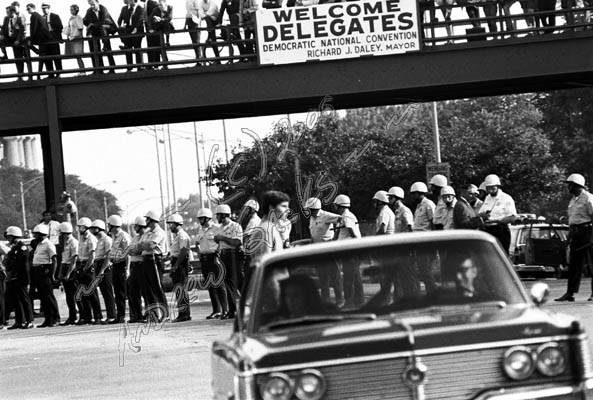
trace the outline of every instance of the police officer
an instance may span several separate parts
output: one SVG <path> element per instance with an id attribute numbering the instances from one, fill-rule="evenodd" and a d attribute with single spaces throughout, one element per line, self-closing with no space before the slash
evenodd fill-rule
<path id="1" fill-rule="evenodd" d="M 501 185 L 500 178 L 496 175 L 492 174 L 487 176 L 484 182 L 488 194 L 484 201 L 479 213 L 482 218 L 485 222 L 484 230 L 498 239 L 504 250 L 508 255 L 511 239 L 510 234 L 509 223 L 514 222 L 517 218 L 515 203 L 512 197 L 500 189 Z"/>
<path id="2" fill-rule="evenodd" d="M 482 182 L 479 187 L 478 190 L 478 198 L 482 203 L 483 205 L 483 202 L 485 199 L 487 195 L 485 182 Z M 479 212 L 479 208 L 477 211 Z"/>
<path id="3" fill-rule="evenodd" d="M 102 324 L 102 313 L 99 299 L 97 289 L 98 284 L 96 280 L 95 261 L 95 256 L 97 245 L 97 238 L 89 231 L 92 224 L 90 218 L 84 217 L 79 219 L 77 224 L 80 236 L 79 239 L 78 259 L 75 273 L 78 278 L 79 285 L 75 297 L 76 301 L 80 301 L 82 308 L 80 318 L 75 325 L 96 324 Z"/>
<path id="4" fill-rule="evenodd" d="M 231 319 L 235 317 L 236 309 L 236 303 L 239 298 L 239 292 L 238 287 L 239 283 L 242 279 L 241 274 L 241 266 L 243 262 L 243 255 L 241 251 L 243 235 L 242 229 L 240 225 L 230 219 L 231 211 L 230 206 L 224 204 L 216 206 L 215 211 L 219 224 L 219 230 L 213 239 L 219 244 L 220 258 L 225 268 L 225 284 L 228 308 L 228 313 L 221 315 L 221 319 Z"/>
<path id="5" fill-rule="evenodd" d="M 447 230 L 454 229 L 454 207 L 457 202 L 456 195 L 454 189 L 450 186 L 446 186 L 440 190 L 440 202 L 444 205 L 439 209 L 438 205 L 436 210 L 433 222 L 434 226 L 440 226 L 442 230 Z M 437 211 L 440 213 L 437 216 Z"/>
<path id="6" fill-rule="evenodd" d="M 64 290 L 69 313 L 68 319 L 59 325 L 62 326 L 72 325 L 76 323 L 77 319 L 77 302 L 80 310 L 82 310 L 80 303 L 76 301 L 75 296 L 78 285 L 78 282 L 75 278 L 74 271 L 76 267 L 78 258 L 79 242 L 72 234 L 73 230 L 72 224 L 68 222 L 61 222 L 60 227 L 62 250 L 61 263 L 58 275 L 58 278 L 62 283 Z"/>
<path id="7" fill-rule="evenodd" d="M 438 174 L 432 177 L 429 183 L 431 195 L 430 200 L 434 202 L 436 205 L 433 218 L 433 230 L 443 230 L 447 219 L 448 212 L 448 208 L 443 200 L 442 193 L 443 189 L 448 186 L 448 181 L 446 177 L 442 175 Z"/>
<path id="8" fill-rule="evenodd" d="M 414 215 L 414 221 L 412 229 L 414 231 L 429 231 L 433 230 L 433 220 L 436 207 L 433 201 L 432 201 L 426 197 L 428 190 L 427 186 L 422 182 L 415 182 L 411 187 L 410 191 L 413 199 L 416 204 Z"/>
<path id="9" fill-rule="evenodd" d="M 128 262 L 126 252 L 131 240 L 129 234 L 122 229 L 123 221 L 119 215 L 111 215 L 108 219 L 109 234 L 113 236 L 113 240 L 109 256 L 110 262 L 112 266 L 112 278 L 113 282 L 114 298 L 117 312 L 115 320 L 108 322 L 112 324 L 125 322 L 126 308 L 126 296 L 127 298 L 126 282 L 128 274 L 127 266 Z"/>
<path id="10" fill-rule="evenodd" d="M 58 305 L 53 292 L 53 286 L 57 259 L 56 246 L 48 239 L 49 233 L 48 225 L 40 224 L 34 228 L 33 233 L 38 242 L 34 252 L 31 271 L 31 282 L 36 288 L 39 295 L 44 316 L 44 322 L 37 328 L 54 327 L 60 320 Z"/>
<path id="11" fill-rule="evenodd" d="M 32 307 L 28 292 L 29 281 L 28 258 L 28 247 L 21 241 L 22 235 L 21 229 L 12 225 L 6 229 L 5 236 L 11 247 L 7 254 L 4 262 L 6 270 L 6 294 L 7 304 L 13 305 L 15 312 L 15 323 L 7 329 L 27 329 L 32 328 L 34 319 L 32 311 Z M 7 312 L 12 307 L 8 306 Z"/>
<path id="12" fill-rule="evenodd" d="M 157 322 L 161 322 L 169 317 L 169 312 L 165 295 L 162 286 L 162 274 L 164 270 L 164 264 L 163 255 L 166 254 L 166 232 L 159 226 L 160 214 L 152 209 L 145 214 L 146 222 L 149 231 L 145 233 L 141 242 L 143 261 L 143 271 L 146 297 L 150 300 L 147 306 L 147 315 L 152 314 Z"/>
<path id="13" fill-rule="evenodd" d="M 374 208 L 378 210 L 378 215 L 376 219 L 376 235 L 387 234 L 395 234 L 395 216 L 393 212 L 389 207 L 389 200 L 387 192 L 383 190 L 377 191 L 373 197 Z"/>
<path id="14" fill-rule="evenodd" d="M 431 178 L 429 182 L 430 190 L 430 200 L 437 204 L 437 209 L 439 206 L 439 202 L 441 199 L 441 190 L 448 185 L 448 180 L 445 176 L 440 174 L 436 174 Z"/>
<path id="15" fill-rule="evenodd" d="M 173 214 L 166 220 L 172 235 L 170 250 L 171 258 L 171 276 L 174 287 L 173 291 L 177 300 L 178 316 L 172 322 L 174 323 L 187 321 L 191 320 L 191 315 L 188 290 L 187 285 L 190 266 L 189 264 L 191 253 L 190 245 L 191 241 L 190 237 L 183 228 L 183 218 L 178 214 Z"/>
<path id="16" fill-rule="evenodd" d="M 60 231 L 60 222 L 53 219 L 53 213 L 49 210 L 45 210 L 42 214 L 42 219 L 41 223 L 47 226 L 49 230 L 49 234 L 48 239 L 56 246 L 57 256 L 57 265 L 60 266 L 61 264 L 61 254 Z M 57 280 L 57 276 L 56 274 L 55 280 Z M 58 272 L 59 268 L 55 271 Z"/>
<path id="17" fill-rule="evenodd" d="M 240 220 L 242 221 L 241 225 L 243 230 L 243 248 L 250 248 L 249 245 L 251 237 L 254 231 L 261 223 L 261 219 L 258 214 L 260 206 L 256 200 L 250 199 L 243 205 Z M 244 252 L 245 256 L 244 255 L 243 273 L 244 279 L 246 281 L 252 258 L 249 252 Z M 243 288 L 243 282 L 241 282 L 239 287 Z"/>
<path id="18" fill-rule="evenodd" d="M 569 228 L 570 258 L 570 262 L 568 272 L 567 290 L 565 294 L 554 300 L 559 301 L 574 301 L 574 294 L 578 293 L 579 289 L 583 266 L 591 252 L 591 246 L 593 242 L 593 237 L 592 233 L 593 225 L 593 195 L 586 190 L 584 177 L 579 174 L 571 174 L 565 182 L 566 182 L 569 193 L 573 196 L 570 201 L 568 208 Z M 593 302 L 593 294 L 588 300 Z"/>
<path id="19" fill-rule="evenodd" d="M 480 209 L 483 204 L 483 202 L 480 198 L 480 191 L 478 187 L 473 184 L 469 184 L 465 189 L 464 191 L 467 195 L 466 199 L 476 212 L 478 214 Z"/>
<path id="20" fill-rule="evenodd" d="M 127 281 L 128 287 L 128 300 L 130 311 L 130 323 L 146 322 L 142 312 L 142 299 L 143 297 L 145 306 L 149 304 L 149 299 L 146 294 L 143 270 L 143 263 L 142 250 L 140 244 L 146 232 L 146 219 L 142 217 L 137 217 L 134 222 L 134 230 L 136 234 L 131 240 L 129 245 L 125 253 L 126 256 L 129 256 L 130 264 L 129 277 Z"/>
<path id="21" fill-rule="evenodd" d="M 198 211 L 197 216 L 200 225 L 200 229 L 197 236 L 198 249 L 202 271 L 202 275 L 207 285 L 211 301 L 213 312 L 205 318 L 208 319 L 219 319 L 223 315 L 228 315 L 228 306 L 225 282 L 220 275 L 224 274 L 225 268 L 220 260 L 219 253 L 219 243 L 213 240 L 218 233 L 220 227 L 213 222 L 213 215 L 211 209 L 203 208 Z"/>
<path id="22" fill-rule="evenodd" d="M 360 259 L 353 257 L 347 260 L 343 260 L 342 268 L 343 278 L 343 286 L 345 305 L 346 308 L 353 307 L 357 307 L 363 304 L 364 298 L 362 279 L 360 268 Z M 337 208 L 337 212 L 341 217 L 341 221 L 337 226 L 337 240 L 344 240 L 361 237 L 357 217 L 350 211 L 351 201 L 347 195 L 341 194 L 335 198 L 334 203 Z"/>
<path id="23" fill-rule="evenodd" d="M 102 220 L 98 219 L 93 221 L 90 228 L 91 232 L 97 239 L 97 246 L 95 256 L 95 262 L 94 267 L 96 272 L 96 276 L 99 281 L 99 288 L 104 301 L 107 317 L 106 323 L 114 323 L 116 315 L 113 282 L 112 268 L 109 257 L 113 241 L 106 233 L 106 223 Z"/>
<path id="24" fill-rule="evenodd" d="M 390 204 L 394 212 L 395 222 L 394 231 L 395 233 L 410 232 L 412 231 L 413 221 L 413 215 L 410 209 L 402 203 L 405 196 L 404 190 L 400 187 L 394 186 L 388 190 L 388 196 Z"/>

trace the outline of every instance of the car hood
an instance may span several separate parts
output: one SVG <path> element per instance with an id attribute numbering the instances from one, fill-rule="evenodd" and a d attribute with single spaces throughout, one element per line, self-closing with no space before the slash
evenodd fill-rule
<path id="1" fill-rule="evenodd" d="M 533 307 L 507 307 L 503 309 L 461 309 L 454 312 L 429 312 L 421 314 L 405 314 L 381 317 L 372 321 L 356 321 L 350 320 L 292 327 L 255 335 L 249 335 L 242 346 L 244 353 L 257 369 L 286 364 L 296 364 L 337 359 L 414 351 L 428 351 L 438 348 L 520 340 L 536 341 L 541 338 L 567 335 L 574 330 L 574 318 Z M 411 344 L 410 332 L 413 336 L 415 344 Z"/>

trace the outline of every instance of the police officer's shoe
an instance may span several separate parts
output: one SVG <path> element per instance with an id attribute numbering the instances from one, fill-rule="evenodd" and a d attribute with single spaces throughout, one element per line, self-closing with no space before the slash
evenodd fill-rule
<path id="1" fill-rule="evenodd" d="M 207 319 L 219 319 L 221 317 L 221 313 L 214 313 L 210 314 L 210 315 L 205 318 Z"/>
<path id="2" fill-rule="evenodd" d="M 8 327 L 7 330 L 22 329 L 23 327 L 23 325 L 22 324 L 18 324 L 17 323 L 13 324 L 14 325 Z"/>
<path id="3" fill-rule="evenodd" d="M 224 312 L 226 313 L 223 313 L 220 317 L 221 320 L 231 319 L 230 314 L 229 312 Z"/>
<path id="4" fill-rule="evenodd" d="M 593 294 L 586 300 L 590 302 L 593 301 Z"/>
<path id="5" fill-rule="evenodd" d="M 116 318 L 111 320 L 108 320 L 107 323 L 111 325 L 116 324 L 123 323 L 125 322 L 125 318 L 121 317 L 120 318 Z"/>
<path id="6" fill-rule="evenodd" d="M 572 294 L 566 293 L 564 295 L 556 299 L 555 300 L 555 301 L 562 302 L 566 301 L 570 302 L 574 302 L 575 300 L 574 296 Z"/>
<path id="7" fill-rule="evenodd" d="M 33 322 L 30 321 L 26 323 L 22 325 L 21 324 L 21 329 L 29 329 L 34 328 L 34 326 Z"/>
<path id="8" fill-rule="evenodd" d="M 75 324 L 76 325 L 78 326 L 90 324 L 93 322 L 89 320 L 79 319 L 81 320 L 76 321 Z"/>
<path id="9" fill-rule="evenodd" d="M 92 324 L 93 325 L 102 325 L 102 320 L 96 319 L 98 320 L 94 320 Z"/>
<path id="10" fill-rule="evenodd" d="M 52 326 L 54 326 L 56 325 L 48 321 L 44 321 L 42 324 L 38 325 L 37 324 L 37 328 L 44 328 Z"/>
<path id="11" fill-rule="evenodd" d="M 68 319 L 62 323 L 59 324 L 59 326 L 63 326 L 74 325 L 76 321 L 75 321 L 71 319 Z"/>
<path id="12" fill-rule="evenodd" d="M 179 316 L 170 322 L 174 323 L 178 323 L 181 322 L 190 321 L 191 319 L 191 317 L 189 316 Z"/>

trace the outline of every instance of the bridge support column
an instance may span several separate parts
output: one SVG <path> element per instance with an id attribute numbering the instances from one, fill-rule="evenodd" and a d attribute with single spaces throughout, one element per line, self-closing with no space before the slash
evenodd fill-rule
<path id="1" fill-rule="evenodd" d="M 41 134 L 41 141 L 43 156 L 43 166 L 46 202 L 46 207 L 49 209 L 55 208 L 59 204 L 61 195 L 65 188 L 65 173 L 63 156 L 62 139 L 61 123 L 58 116 L 57 100 L 55 86 L 47 86 L 45 92 L 46 96 L 47 118 L 48 123 L 47 130 Z"/>

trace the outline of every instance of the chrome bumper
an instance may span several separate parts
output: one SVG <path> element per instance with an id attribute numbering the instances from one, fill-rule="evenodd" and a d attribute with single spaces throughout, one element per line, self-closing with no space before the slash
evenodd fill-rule
<path id="1" fill-rule="evenodd" d="M 552 399 L 576 399 L 589 400 L 593 399 L 593 379 L 589 379 L 578 384 L 568 385 L 557 384 L 543 385 L 535 387 L 526 387 L 506 389 L 501 389 L 484 393 L 474 400 L 513 400 Z"/>

